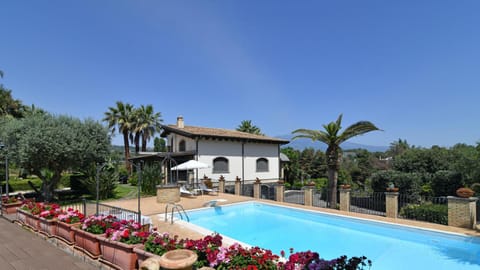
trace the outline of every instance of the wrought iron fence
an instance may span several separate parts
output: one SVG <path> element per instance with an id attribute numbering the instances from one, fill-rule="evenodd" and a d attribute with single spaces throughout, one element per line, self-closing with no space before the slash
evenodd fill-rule
<path id="1" fill-rule="evenodd" d="M 416 220 L 448 225 L 448 201 L 447 197 L 427 197 L 417 196 L 410 194 L 400 194 L 398 200 L 399 209 L 399 213 L 398 217 L 400 218 Z"/>
<path id="2" fill-rule="evenodd" d="M 284 201 L 288 203 L 300 204 L 303 205 L 305 204 L 305 199 L 304 201 L 305 196 L 304 194 L 304 190 L 288 190 L 284 192 Z"/>
<path id="3" fill-rule="evenodd" d="M 314 190 L 313 192 L 313 196 L 312 205 L 316 207 L 324 208 L 328 208 L 330 204 L 329 201 L 329 194 L 328 189 L 324 188 L 325 189 Z"/>
<path id="4" fill-rule="evenodd" d="M 133 211 L 126 209 L 105 204 L 99 202 L 98 207 L 98 215 L 112 215 L 120 219 L 131 220 L 137 220 L 139 215 L 137 211 Z M 65 201 L 60 203 L 61 208 L 65 210 L 69 209 L 77 210 L 87 216 L 93 215 L 97 214 L 97 205 L 95 201 L 81 200 L 76 200 L 74 201 Z M 143 217 L 141 223 L 144 224 Z"/>
<path id="5" fill-rule="evenodd" d="M 477 224 L 480 224 L 480 200 L 477 200 L 476 205 L 476 220 Z"/>
<path id="6" fill-rule="evenodd" d="M 241 194 L 244 196 L 250 197 L 254 197 L 253 185 L 253 181 L 245 181 L 241 183 L 241 190 L 242 190 Z"/>
<path id="7" fill-rule="evenodd" d="M 355 191 L 351 191 L 350 196 L 350 211 L 353 212 L 368 214 L 381 216 L 385 216 L 385 196 L 384 192 L 377 192 Z"/>
<path id="8" fill-rule="evenodd" d="M 276 192 L 275 185 L 273 184 L 261 184 L 260 189 L 260 198 L 263 199 L 272 200 L 276 200 Z"/>

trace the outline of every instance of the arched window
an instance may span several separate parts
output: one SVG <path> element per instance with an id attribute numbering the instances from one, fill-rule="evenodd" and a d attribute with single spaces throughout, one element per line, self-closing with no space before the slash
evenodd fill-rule
<path id="1" fill-rule="evenodd" d="M 213 173 L 229 173 L 229 168 L 228 159 L 227 159 L 223 157 L 218 157 L 213 160 Z"/>
<path id="2" fill-rule="evenodd" d="M 181 140 L 179 143 L 179 152 L 187 151 L 186 150 L 186 144 L 185 140 Z"/>
<path id="3" fill-rule="evenodd" d="M 268 160 L 265 158 L 258 158 L 256 162 L 256 171 L 259 172 L 268 172 Z"/>

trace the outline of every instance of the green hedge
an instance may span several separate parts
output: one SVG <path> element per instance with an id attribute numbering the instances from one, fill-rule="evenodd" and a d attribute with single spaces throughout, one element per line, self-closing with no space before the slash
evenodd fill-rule
<path id="1" fill-rule="evenodd" d="M 31 181 L 35 187 L 40 188 L 42 184 L 42 181 L 38 178 L 31 178 L 29 179 L 9 179 L 9 192 L 23 191 L 28 190 L 32 190 L 32 189 L 28 183 L 28 181 Z M 2 186 L 4 192 L 5 190 L 5 181 L 2 181 Z"/>
<path id="2" fill-rule="evenodd" d="M 441 224 L 448 225 L 448 206 L 444 205 L 428 203 L 422 204 L 411 204 L 404 207 L 400 210 L 400 215 L 405 218 L 423 221 Z"/>

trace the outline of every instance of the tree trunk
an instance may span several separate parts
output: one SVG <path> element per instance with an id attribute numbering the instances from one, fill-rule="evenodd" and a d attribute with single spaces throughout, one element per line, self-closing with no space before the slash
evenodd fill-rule
<path id="1" fill-rule="evenodd" d="M 329 166 L 328 169 L 328 184 L 329 200 L 330 208 L 335 209 L 337 208 L 337 186 L 338 174 L 338 170 L 334 167 Z"/>
<path id="2" fill-rule="evenodd" d="M 136 133 L 135 134 L 134 140 L 135 148 L 135 152 L 137 155 L 140 149 L 140 133 L 138 132 Z"/>
<path id="3" fill-rule="evenodd" d="M 131 166 L 129 160 L 130 156 L 129 145 L 128 135 L 128 131 L 124 132 L 123 131 L 124 142 L 125 160 L 125 166 L 128 172 L 131 173 Z"/>
<path id="4" fill-rule="evenodd" d="M 141 148 L 143 152 L 146 152 L 147 140 L 144 135 L 143 137 L 142 135 L 142 146 Z"/>
<path id="5" fill-rule="evenodd" d="M 61 178 L 61 173 L 56 172 L 51 179 L 46 179 L 42 177 L 41 179 L 42 181 L 42 190 L 41 190 L 43 198 L 45 202 L 50 202 L 53 200 L 54 190 Z"/>

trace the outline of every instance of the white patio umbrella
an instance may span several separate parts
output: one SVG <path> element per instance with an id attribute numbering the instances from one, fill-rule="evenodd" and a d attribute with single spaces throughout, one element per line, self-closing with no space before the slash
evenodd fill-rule
<path id="1" fill-rule="evenodd" d="M 190 160 L 188 161 L 171 168 L 171 170 L 186 170 L 203 169 L 211 167 L 207 164 L 194 160 Z M 196 181 L 198 186 L 198 170 L 195 172 L 197 172 Z"/>
<path id="2" fill-rule="evenodd" d="M 208 168 L 211 167 L 207 164 L 194 160 L 190 160 L 186 162 L 171 168 L 171 170 L 183 170 L 200 169 Z"/>

